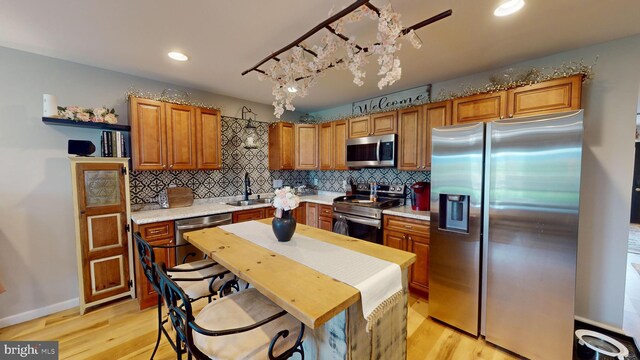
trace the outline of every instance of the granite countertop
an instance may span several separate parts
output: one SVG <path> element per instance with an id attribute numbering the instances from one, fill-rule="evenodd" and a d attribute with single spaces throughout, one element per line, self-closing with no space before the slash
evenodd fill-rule
<path id="1" fill-rule="evenodd" d="M 400 206 L 384 210 L 383 209 L 383 214 L 403 217 L 420 220 L 430 221 L 430 211 L 416 211 L 412 210 L 411 205 L 403 205 L 405 206 Z"/>
<path id="2" fill-rule="evenodd" d="M 205 199 L 196 199 L 192 206 L 176 208 L 162 209 L 156 204 L 144 205 L 140 211 L 135 211 L 131 213 L 131 220 L 139 225 L 163 221 L 176 220 L 180 219 L 239 211 L 260 208 L 264 208 L 271 207 L 271 204 L 263 203 L 244 206 L 237 206 L 227 205 L 226 202 L 240 200 L 242 196 L 215 198 Z M 344 193 L 327 192 L 321 191 L 317 194 L 300 196 L 301 202 L 309 202 L 327 205 L 331 205 L 335 197 L 344 195 Z"/>

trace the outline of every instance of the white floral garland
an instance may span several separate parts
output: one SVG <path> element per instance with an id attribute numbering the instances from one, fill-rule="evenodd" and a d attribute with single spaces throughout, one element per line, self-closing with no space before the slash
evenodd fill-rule
<path id="1" fill-rule="evenodd" d="M 366 75 L 364 67 L 368 62 L 366 55 L 376 54 L 379 67 L 378 75 L 382 77 L 377 84 L 380 89 L 390 85 L 401 78 L 400 60 L 396 54 L 401 48 L 401 44 L 397 40 L 406 37 L 415 48 L 420 48 L 421 42 L 412 30 L 403 36 L 403 29 L 399 14 L 393 11 L 390 4 L 380 9 L 380 14 L 364 6 L 331 24 L 336 33 L 342 33 L 345 24 L 361 21 L 365 16 L 378 21 L 378 32 L 376 38 L 377 42 L 358 48 L 355 37 L 351 37 L 346 40 L 338 39 L 332 34 L 326 34 L 321 41 L 321 45 L 315 45 L 310 48 L 303 44 L 292 49 L 289 56 L 280 58 L 279 61 L 273 63 L 265 73 L 258 76 L 260 80 L 270 79 L 274 84 L 272 92 L 274 96 L 274 114 L 278 119 L 283 114 L 285 109 L 291 111 L 296 110 L 291 101 L 296 97 L 305 97 L 308 93 L 308 88 L 315 84 L 324 71 L 332 67 L 337 67 L 341 69 L 349 69 L 354 77 L 353 82 L 360 87 L 364 84 L 363 79 Z M 335 56 L 339 47 L 343 47 L 347 54 L 346 58 L 336 60 Z M 310 61 L 304 56 L 305 49 L 313 51 L 316 55 Z M 296 88 L 295 92 L 288 91 L 289 88 Z"/>

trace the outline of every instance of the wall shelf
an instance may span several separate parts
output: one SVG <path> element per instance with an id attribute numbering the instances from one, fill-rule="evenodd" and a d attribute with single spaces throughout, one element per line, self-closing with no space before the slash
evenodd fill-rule
<path id="1" fill-rule="evenodd" d="M 66 119 L 43 117 L 42 122 L 48 125 L 65 126 L 87 128 L 107 130 L 121 131 L 125 131 L 127 132 L 131 131 L 131 127 L 128 125 L 110 124 L 106 123 L 90 122 L 85 122 L 77 121 Z"/>

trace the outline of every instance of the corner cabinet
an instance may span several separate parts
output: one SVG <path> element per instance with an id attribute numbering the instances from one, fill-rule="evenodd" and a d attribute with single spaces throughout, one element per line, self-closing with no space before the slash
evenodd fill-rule
<path id="1" fill-rule="evenodd" d="M 401 217 L 384 215 L 383 245 L 410 252 L 416 254 L 416 262 L 412 264 L 409 270 L 409 287 L 411 292 L 428 299 L 429 284 L 428 279 L 430 243 L 430 226 L 428 221 L 412 219 Z"/>
<path id="2" fill-rule="evenodd" d="M 269 132 L 268 157 L 270 170 L 294 170 L 295 155 L 294 151 L 295 147 L 295 129 L 294 124 L 282 122 L 278 122 L 270 125 Z"/>
<path id="3" fill-rule="evenodd" d="M 130 97 L 131 146 L 134 170 L 176 170 L 221 169 L 221 136 L 219 111 L 169 103 L 134 97 Z"/>
<path id="4" fill-rule="evenodd" d="M 88 307 L 100 304 L 126 296 L 135 297 L 135 291 L 133 287 L 133 251 L 128 223 L 130 216 L 129 179 L 128 158 L 99 158 L 78 157 L 70 159 L 74 210 L 77 266 L 78 270 L 80 313 L 83 314 Z"/>

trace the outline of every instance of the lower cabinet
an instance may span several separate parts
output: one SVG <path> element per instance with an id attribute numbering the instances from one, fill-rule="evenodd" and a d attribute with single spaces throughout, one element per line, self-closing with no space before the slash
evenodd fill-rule
<path id="1" fill-rule="evenodd" d="M 175 239 L 174 220 L 140 225 L 133 224 L 134 232 L 140 232 L 143 238 L 151 245 L 175 245 Z M 139 306 L 140 310 L 157 305 L 157 295 L 151 286 L 144 274 L 139 259 L 139 255 L 137 251 L 137 246 L 134 245 L 135 249 L 136 289 Z M 154 252 L 157 263 L 163 262 L 167 267 L 171 267 L 175 266 L 175 249 L 171 249 L 155 248 Z"/>
<path id="2" fill-rule="evenodd" d="M 328 205 L 318 205 L 318 218 L 317 227 L 323 230 L 330 231 L 330 233 L 333 229 L 333 215 L 332 206 Z"/>
<path id="3" fill-rule="evenodd" d="M 301 202 L 298 207 L 293 210 L 293 215 L 295 218 L 297 223 L 300 224 L 306 224 L 306 202 Z"/>
<path id="4" fill-rule="evenodd" d="M 306 225 L 308 225 L 314 227 L 318 227 L 318 205 L 314 203 L 307 203 L 306 208 Z"/>
<path id="5" fill-rule="evenodd" d="M 271 216 L 270 208 L 256 208 L 258 209 L 253 209 L 238 211 L 233 212 L 232 217 L 233 223 L 245 222 L 246 221 L 259 220 Z"/>
<path id="6" fill-rule="evenodd" d="M 331 205 L 324 205 L 312 203 L 306 203 L 306 225 L 318 228 L 329 231 L 333 231 L 333 211 Z"/>
<path id="7" fill-rule="evenodd" d="M 429 222 L 427 221 L 384 215 L 384 226 L 383 241 L 384 245 L 416 254 L 416 262 L 409 268 L 409 287 L 411 292 L 416 295 L 423 297 L 428 298 L 429 282 L 428 283 L 429 253 Z"/>

